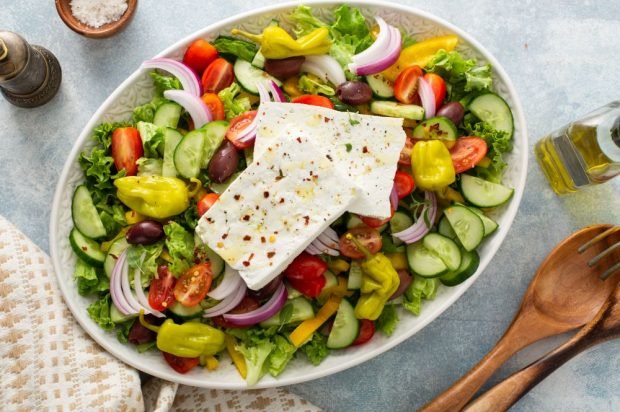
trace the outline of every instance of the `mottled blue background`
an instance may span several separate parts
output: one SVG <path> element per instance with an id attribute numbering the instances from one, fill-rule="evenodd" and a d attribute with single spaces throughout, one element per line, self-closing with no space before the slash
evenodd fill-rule
<path id="1" fill-rule="evenodd" d="M 551 192 L 536 162 L 531 158 L 524 198 L 515 222 L 493 262 L 462 298 L 430 325 L 403 344 L 365 364 L 327 378 L 288 388 L 327 410 L 406 411 L 422 406 L 474 365 L 496 341 L 508 325 L 533 272 L 549 250 L 560 240 L 583 225 L 606 222 L 620 224 L 620 179 L 561 199 Z M 92 40 L 78 36 L 63 25 L 51 0 L 0 0 L 0 28 L 22 33 L 30 42 L 45 46 L 54 52 L 63 66 L 63 85 L 56 99 L 42 108 L 26 110 L 13 107 L 0 98 L 0 212 L 48 252 L 48 223 L 53 193 L 61 168 L 77 136 L 99 105 L 141 62 L 181 38 L 216 21 L 250 9 L 250 2 L 237 0 L 217 1 L 180 0 L 170 1 L 141 0 L 134 20 L 122 34 L 106 40 Z M 620 65 L 620 4 L 617 0 L 553 1 L 470 0 L 466 2 L 442 0 L 399 1 L 435 14 L 469 32 L 495 55 L 511 77 L 523 103 L 528 126 L 530 152 L 538 137 L 609 101 L 619 99 L 618 76 Z M 513 408 L 519 411 L 620 411 L 620 341 L 604 344 L 574 359 L 540 384 Z M 528 364 L 553 346 L 565 340 L 567 335 L 529 348 L 506 364 L 491 383 Z M 266 0 L 259 5 L 280 3 Z"/>

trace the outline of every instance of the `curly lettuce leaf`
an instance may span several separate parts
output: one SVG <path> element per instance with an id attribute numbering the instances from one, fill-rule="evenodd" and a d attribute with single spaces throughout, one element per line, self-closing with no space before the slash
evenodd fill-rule
<path id="1" fill-rule="evenodd" d="M 232 55 L 249 62 L 252 62 L 258 50 L 257 44 L 236 38 L 227 36 L 218 36 L 213 42 L 213 46 L 217 49 L 218 53 Z"/>
<path id="2" fill-rule="evenodd" d="M 174 275 L 178 277 L 190 267 L 194 254 L 194 236 L 176 222 L 172 221 L 165 225 L 164 226 L 164 231 L 166 236 L 165 243 L 169 254 L 173 261 L 169 263 L 169 268 Z"/>
<path id="3" fill-rule="evenodd" d="M 384 308 L 380 316 L 376 321 L 376 328 L 384 334 L 388 336 L 391 336 L 395 330 L 397 323 L 398 325 L 399 317 L 395 305 L 391 304 L 387 304 Z"/>
<path id="4" fill-rule="evenodd" d="M 161 128 L 152 123 L 141 121 L 139 121 L 136 126 L 143 144 L 144 152 L 144 156 L 148 158 L 159 158 L 163 157 L 164 141 L 164 134 Z"/>
<path id="5" fill-rule="evenodd" d="M 99 273 L 97 269 L 78 258 L 74 274 L 74 278 L 77 284 L 78 292 L 80 295 L 85 296 L 109 290 L 109 281 L 105 274 Z"/>
<path id="6" fill-rule="evenodd" d="M 237 97 L 241 91 L 241 87 L 236 83 L 233 82 L 229 87 L 222 90 L 218 93 L 218 97 L 220 98 L 224 106 L 226 119 L 229 120 L 251 109 L 251 104 L 249 99 L 247 96 Z"/>
<path id="7" fill-rule="evenodd" d="M 138 169 L 137 176 L 162 176 L 163 163 L 163 159 L 159 159 L 142 157 L 137 160 Z"/>
<path id="8" fill-rule="evenodd" d="M 141 284 L 146 287 L 150 282 L 151 279 L 156 276 L 158 264 L 157 261 L 163 250 L 163 243 L 162 241 L 149 245 L 132 245 L 127 248 L 127 261 L 130 269 L 136 269 L 140 271 L 141 280 Z M 130 282 L 133 281 L 134 270 L 130 270 L 129 273 Z"/>
<path id="9" fill-rule="evenodd" d="M 418 316 L 421 312 L 423 300 L 432 300 L 436 295 L 439 284 L 439 280 L 436 278 L 423 278 L 415 275 L 414 279 L 403 295 L 403 307 L 415 315 Z"/>
<path id="10" fill-rule="evenodd" d="M 110 310 L 111 298 L 109 293 L 104 296 L 87 307 L 87 311 L 91 319 L 97 323 L 102 329 L 107 330 L 111 330 L 115 328 L 115 325 L 112 321 L 110 315 Z"/>
<path id="11" fill-rule="evenodd" d="M 149 74 L 153 80 L 156 91 L 157 96 L 162 96 L 164 91 L 169 90 L 181 90 L 182 88 L 181 82 L 177 78 L 173 76 L 163 75 L 155 71 L 151 71 Z"/>
<path id="12" fill-rule="evenodd" d="M 487 167 L 478 166 L 474 169 L 478 177 L 482 178 L 489 181 L 497 183 L 501 183 L 503 173 L 507 165 L 503 158 L 503 154 L 512 151 L 513 145 L 512 138 L 508 132 L 496 130 L 492 126 L 485 122 L 478 121 L 471 115 L 467 115 L 464 121 L 464 128 L 466 135 L 482 137 L 486 142 L 488 147 L 487 157 L 491 158 L 491 164 Z"/>
<path id="13" fill-rule="evenodd" d="M 439 74 L 446 81 L 449 94 L 449 99 L 454 101 L 463 99 L 469 94 L 473 93 L 478 94 L 490 90 L 492 86 L 491 67 L 489 64 L 478 66 L 476 59 L 466 59 L 457 51 L 447 51 L 443 49 L 437 52 L 425 67 L 425 71 Z"/>
<path id="14" fill-rule="evenodd" d="M 263 375 L 268 371 L 268 359 L 271 353 L 274 349 L 276 345 L 268 340 L 264 340 L 253 346 L 248 346 L 244 342 L 234 347 L 244 355 L 247 370 L 246 381 L 248 385 L 253 385 L 258 382 Z"/>
<path id="15" fill-rule="evenodd" d="M 327 338 L 319 333 L 315 332 L 310 340 L 302 346 L 301 345 L 300 349 L 306 356 L 310 362 L 314 365 L 318 365 L 329 355 L 330 351 L 327 347 Z"/>
<path id="16" fill-rule="evenodd" d="M 299 78 L 298 85 L 299 89 L 304 92 L 310 94 L 320 94 L 328 96 L 333 96 L 337 93 L 332 87 L 327 84 L 323 82 L 315 76 L 307 75 L 303 75 Z"/>
<path id="17" fill-rule="evenodd" d="M 282 373 L 289 362 L 294 356 L 296 352 L 296 347 L 289 342 L 286 338 L 280 335 L 275 335 L 272 340 L 275 345 L 268 359 L 268 369 L 270 374 L 275 377 Z"/>

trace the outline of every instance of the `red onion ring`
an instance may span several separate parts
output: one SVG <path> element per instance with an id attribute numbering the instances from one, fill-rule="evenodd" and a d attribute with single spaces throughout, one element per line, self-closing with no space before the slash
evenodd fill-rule
<path id="1" fill-rule="evenodd" d="M 221 315 L 228 312 L 236 307 L 243 299 L 246 293 L 247 289 L 245 282 L 242 282 L 239 288 L 233 293 L 228 296 L 219 303 L 213 307 L 205 310 L 203 313 L 203 317 L 207 318 L 216 316 Z"/>
<path id="2" fill-rule="evenodd" d="M 345 82 L 346 80 L 344 71 L 336 59 L 328 55 L 313 55 L 307 56 L 301 67 L 301 71 L 315 75 L 324 81 L 328 81 L 334 85 L 337 86 Z"/>
<path id="3" fill-rule="evenodd" d="M 168 90 L 164 92 L 164 97 L 181 105 L 189 114 L 193 121 L 195 129 L 202 127 L 205 124 L 211 121 L 213 117 L 209 109 L 200 97 L 191 94 L 182 90 Z"/>
<path id="4" fill-rule="evenodd" d="M 372 61 L 376 60 L 376 55 L 385 51 L 388 45 L 391 34 L 388 28 L 390 26 L 380 17 L 376 16 L 375 19 L 379 27 L 379 33 L 372 45 L 365 50 L 353 56 L 352 59 L 355 63 L 362 64 L 366 64 Z"/>
<path id="5" fill-rule="evenodd" d="M 182 63 L 172 59 L 162 57 L 149 60 L 142 63 L 141 67 L 151 69 L 160 69 L 168 72 L 176 77 L 180 82 L 183 88 L 183 90 L 197 97 L 201 96 L 201 85 L 194 71 Z"/>
<path id="6" fill-rule="evenodd" d="M 322 251 L 318 248 L 312 243 L 306 247 L 305 251 L 313 255 L 317 255 L 322 254 Z"/>
<path id="7" fill-rule="evenodd" d="M 128 264 L 126 260 L 125 261 L 121 271 L 120 277 L 121 285 L 121 289 L 126 300 L 129 305 L 132 309 L 132 313 L 138 313 L 144 309 L 139 303 L 133 294 L 130 287 L 128 273 Z"/>
<path id="8" fill-rule="evenodd" d="M 114 304 L 119 310 L 122 314 L 127 315 L 133 314 L 131 307 L 124 296 L 121 286 L 120 278 L 121 272 L 126 260 L 126 251 L 123 251 L 119 257 L 115 265 L 111 274 L 110 281 L 110 291 L 112 300 Z"/>
<path id="9" fill-rule="evenodd" d="M 222 280 L 218 286 L 207 294 L 210 297 L 217 300 L 222 300 L 228 296 L 240 287 L 243 281 L 238 272 L 228 265 L 225 265 L 225 271 Z"/>
<path id="10" fill-rule="evenodd" d="M 271 93 L 274 102 L 286 102 L 286 99 L 284 94 L 280 88 L 273 80 L 269 80 L 268 83 L 269 90 Z"/>
<path id="11" fill-rule="evenodd" d="M 426 191 L 425 194 L 425 200 L 430 200 L 431 204 L 424 206 L 416 222 L 408 228 L 400 232 L 391 235 L 401 240 L 408 244 L 414 243 L 422 238 L 430 231 L 437 214 L 437 200 L 434 192 Z M 424 216 L 427 212 L 431 227 L 427 227 Z"/>
<path id="12" fill-rule="evenodd" d="M 398 208 L 398 204 L 399 200 L 398 194 L 396 188 L 396 186 L 394 185 L 390 194 L 390 203 L 391 207 L 395 212 Z"/>
<path id="13" fill-rule="evenodd" d="M 369 75 L 381 72 L 394 64 L 399 58 L 401 50 L 401 34 L 399 30 L 389 25 L 390 39 L 386 49 L 381 51 L 381 57 L 378 56 L 373 62 L 365 64 L 357 64 L 355 73 L 358 75 Z"/>
<path id="14" fill-rule="evenodd" d="M 425 118 L 428 119 L 434 117 L 436 112 L 435 96 L 432 88 L 428 82 L 422 77 L 419 77 L 418 82 L 418 93 L 420 97 L 421 102 L 425 112 Z"/>
<path id="15" fill-rule="evenodd" d="M 237 326 L 247 326 L 256 324 L 270 318 L 282 308 L 286 302 L 288 295 L 287 289 L 282 282 L 271 298 L 263 305 L 256 310 L 241 314 L 224 314 L 223 317 L 225 321 Z"/>
<path id="16" fill-rule="evenodd" d="M 284 94 L 273 80 L 266 80 L 264 81 L 260 81 L 256 83 L 260 98 L 260 102 L 270 101 L 277 102 L 284 102 L 285 100 Z M 237 140 L 244 143 L 250 143 L 255 139 L 258 128 L 258 121 L 256 117 L 240 134 Z"/>

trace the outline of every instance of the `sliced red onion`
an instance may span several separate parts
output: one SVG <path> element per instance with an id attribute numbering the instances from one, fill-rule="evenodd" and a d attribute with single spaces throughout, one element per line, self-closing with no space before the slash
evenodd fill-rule
<path id="1" fill-rule="evenodd" d="M 362 64 L 366 64 L 376 60 L 377 56 L 383 54 L 388 46 L 391 35 L 389 28 L 390 26 L 380 17 L 376 16 L 375 19 L 379 27 L 379 33 L 372 45 L 365 50 L 353 56 L 352 59 L 355 63 Z"/>
<path id="2" fill-rule="evenodd" d="M 128 265 L 126 259 L 121 271 L 120 277 L 121 285 L 121 289 L 126 300 L 129 305 L 132 309 L 132 313 L 138 313 L 144 309 L 137 300 L 132 291 L 129 283 L 128 270 Z"/>
<path id="3" fill-rule="evenodd" d="M 269 92 L 266 87 L 266 82 L 261 81 L 257 81 L 256 84 L 255 84 L 259 94 L 260 102 L 271 101 L 270 97 Z"/>
<path id="4" fill-rule="evenodd" d="M 263 81 L 258 81 L 256 84 L 259 94 L 260 102 L 270 101 L 277 102 L 284 102 L 285 98 L 283 93 L 274 81 L 270 80 Z M 256 117 L 240 134 L 237 139 L 239 141 L 245 143 L 250 143 L 255 139 L 258 127 L 257 125 L 258 121 Z"/>
<path id="5" fill-rule="evenodd" d="M 151 69 L 160 69 L 168 72 L 178 78 L 183 88 L 183 90 L 197 97 L 201 96 L 201 85 L 194 71 L 182 63 L 172 59 L 166 58 L 156 58 L 143 62 L 141 67 Z"/>
<path id="6" fill-rule="evenodd" d="M 203 313 L 203 317 L 207 318 L 216 316 L 221 315 L 228 312 L 236 307 L 243 299 L 246 293 L 247 289 L 245 282 L 241 282 L 241 284 L 236 291 L 228 296 L 219 303 L 213 307 L 205 310 Z"/>
<path id="7" fill-rule="evenodd" d="M 207 294 L 210 297 L 217 300 L 222 300 L 227 297 L 240 287 L 243 282 L 242 278 L 240 277 L 239 272 L 234 269 L 228 265 L 225 265 L 225 271 L 222 280 L 218 286 Z"/>
<path id="8" fill-rule="evenodd" d="M 318 248 L 312 243 L 306 247 L 305 251 L 313 255 L 317 255 L 322 254 L 322 251 Z"/>
<path id="9" fill-rule="evenodd" d="M 391 235 L 401 240 L 408 244 L 414 243 L 422 238 L 429 232 L 436 217 L 437 211 L 437 200 L 434 192 L 426 191 L 425 194 L 425 200 L 432 203 L 424 206 L 416 222 L 408 228 L 400 232 Z M 428 214 L 428 218 L 431 227 L 427 226 L 424 218 L 424 214 Z"/>
<path id="10" fill-rule="evenodd" d="M 329 239 L 336 243 L 339 243 L 339 237 L 336 231 L 330 227 L 327 227 L 322 233 L 322 235 L 324 235 Z"/>
<path id="11" fill-rule="evenodd" d="M 369 75 L 378 73 L 393 65 L 398 60 L 401 50 L 401 34 L 399 30 L 391 26 L 389 27 L 390 35 L 389 43 L 386 49 L 381 51 L 373 61 L 366 63 L 355 63 L 354 69 L 349 65 L 351 71 L 358 75 Z"/>
<path id="12" fill-rule="evenodd" d="M 266 83 L 268 83 L 268 87 L 271 94 L 274 102 L 285 102 L 286 100 L 284 94 L 280 88 L 273 80 L 270 80 Z"/>
<path id="13" fill-rule="evenodd" d="M 124 250 L 119 257 L 115 265 L 111 274 L 110 281 L 110 291 L 112 300 L 114 304 L 119 310 L 123 315 L 129 315 L 134 313 L 131 307 L 127 301 L 123 293 L 121 285 L 121 281 L 120 276 L 126 261 L 126 253 Z"/>
<path id="14" fill-rule="evenodd" d="M 333 256 L 339 256 L 339 238 L 337 234 L 331 227 L 327 227 L 318 237 L 314 239 L 312 243 L 306 248 L 306 252 L 307 252 L 313 255 L 323 254 L 324 253 Z"/>
<path id="15" fill-rule="evenodd" d="M 201 98 L 183 90 L 168 90 L 164 92 L 164 97 L 168 99 L 176 102 L 182 106 L 189 114 L 192 119 L 196 129 L 211 121 L 213 117 L 209 109 Z"/>
<path id="16" fill-rule="evenodd" d="M 152 308 L 147 299 L 142 288 L 141 279 L 141 272 L 139 269 L 135 269 L 134 274 L 134 288 L 138 302 L 144 307 L 145 313 L 149 313 L 155 316 L 160 318 L 165 316 L 163 313 Z"/>
<path id="17" fill-rule="evenodd" d="M 282 282 L 273 295 L 264 305 L 253 311 L 241 314 L 224 314 L 223 317 L 228 323 L 238 326 L 247 326 L 256 324 L 270 318 L 282 308 L 286 302 L 288 295 L 287 289 Z"/>
<path id="18" fill-rule="evenodd" d="M 420 97 L 421 102 L 425 112 L 425 118 L 428 119 L 434 117 L 436 112 L 435 96 L 432 88 L 428 82 L 422 77 L 419 77 L 418 82 L 418 93 Z"/>
<path id="19" fill-rule="evenodd" d="M 396 188 L 396 186 L 394 185 L 390 194 L 390 203 L 391 207 L 394 211 L 397 210 L 398 206 L 399 199 L 398 194 Z"/>
<path id="20" fill-rule="evenodd" d="M 301 67 L 301 71 L 315 75 L 324 81 L 328 81 L 337 86 L 345 82 L 346 80 L 344 71 L 336 59 L 328 55 L 313 55 L 307 56 Z"/>

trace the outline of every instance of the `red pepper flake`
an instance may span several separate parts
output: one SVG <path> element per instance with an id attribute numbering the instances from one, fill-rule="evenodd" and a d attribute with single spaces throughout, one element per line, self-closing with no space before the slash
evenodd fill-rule
<path id="1" fill-rule="evenodd" d="M 329 161 L 333 161 L 333 159 L 328 153 L 326 156 Z"/>
<path id="2" fill-rule="evenodd" d="M 332 119 L 330 118 L 324 117 L 324 123 L 329 123 Z"/>
<path id="3" fill-rule="evenodd" d="M 239 199 L 240 201 L 240 196 L 239 194 L 235 194 L 234 197 L 234 199 L 238 201 Z"/>
<path id="4" fill-rule="evenodd" d="M 305 216 L 303 217 L 305 222 L 304 224 L 307 226 L 309 224 L 310 218 L 309 216 Z"/>
<path id="5" fill-rule="evenodd" d="M 269 192 L 267 191 L 266 190 L 263 194 L 264 198 L 268 198 L 269 196 Z"/>
<path id="6" fill-rule="evenodd" d="M 261 239 L 261 243 L 266 243 L 266 238 L 263 236 L 261 236 L 260 241 Z"/>
<path id="7" fill-rule="evenodd" d="M 279 202 L 281 204 L 285 202 L 285 199 L 283 198 L 281 198 Z"/>
<path id="8" fill-rule="evenodd" d="M 244 241 L 249 241 L 251 240 L 251 236 L 249 235 L 245 235 L 243 238 Z"/>
<path id="9" fill-rule="evenodd" d="M 256 205 L 255 208 L 255 210 L 259 210 L 260 209 L 258 205 Z"/>
<path id="10" fill-rule="evenodd" d="M 278 181 L 282 179 L 284 177 L 280 175 L 275 177 L 275 181 Z"/>
<path id="11" fill-rule="evenodd" d="M 250 266 L 250 262 L 248 261 L 243 261 L 242 264 L 246 267 Z"/>
<path id="12" fill-rule="evenodd" d="M 250 215 L 245 215 L 244 217 L 243 215 L 243 220 L 245 221 L 249 221 L 250 219 Z"/>
<path id="13" fill-rule="evenodd" d="M 224 239 L 226 239 L 228 237 L 228 233 L 223 233 L 225 234 L 222 234 L 221 238 Z"/>
<path id="14" fill-rule="evenodd" d="M 362 150 L 363 153 L 368 153 L 368 149 L 367 146 L 364 146 Z"/>
<path id="15" fill-rule="evenodd" d="M 274 257 L 272 256 L 275 256 L 276 252 L 275 251 L 271 251 L 267 253 L 267 257 L 270 259 Z"/>
<path id="16" fill-rule="evenodd" d="M 302 142 L 302 140 L 299 136 L 298 138 L 297 136 L 296 141 L 301 144 Z"/>
<path id="17" fill-rule="evenodd" d="M 207 217 L 207 219 L 206 219 L 208 223 L 212 223 L 214 222 L 212 218 L 211 217 Z"/>

